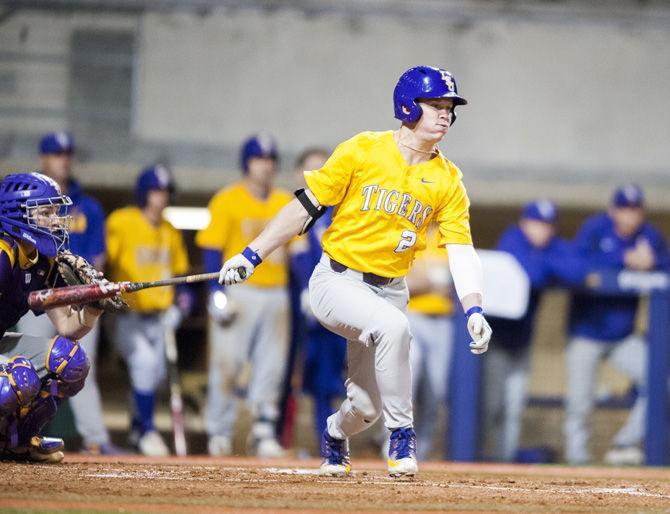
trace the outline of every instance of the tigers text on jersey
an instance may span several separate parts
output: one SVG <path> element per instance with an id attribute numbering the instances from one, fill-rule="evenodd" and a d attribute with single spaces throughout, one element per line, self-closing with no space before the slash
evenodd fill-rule
<path id="1" fill-rule="evenodd" d="M 431 220 L 437 221 L 440 234 L 439 243 L 442 248 L 447 244 L 472 244 L 469 221 L 469 202 L 460 170 L 440 153 L 432 160 L 409 167 L 398 148 L 392 131 L 381 132 L 363 132 L 340 144 L 321 170 L 305 171 L 306 183 L 322 206 L 336 205 L 332 224 L 323 236 L 323 249 L 330 257 L 355 270 L 374 273 L 386 277 L 398 277 L 406 274 L 417 251 L 426 247 L 426 228 Z"/>
<path id="2" fill-rule="evenodd" d="M 251 194 L 242 181 L 238 181 L 216 194 L 209 203 L 211 219 L 210 224 L 196 234 L 196 244 L 200 247 L 223 252 L 224 259 L 239 253 L 260 234 L 267 224 L 292 198 L 292 194 L 280 189 L 273 189 L 267 199 L 263 200 Z M 284 287 L 288 281 L 288 259 L 286 247 L 280 247 L 265 258 L 262 265 L 258 267 L 246 283 L 250 285 L 262 287 Z"/>
<path id="3" fill-rule="evenodd" d="M 189 268 L 187 252 L 180 232 L 163 219 L 158 227 L 153 226 L 138 207 L 125 207 L 112 212 L 106 221 L 107 251 L 107 266 L 111 281 L 152 281 L 165 279 L 173 276 L 185 274 Z M 165 310 L 174 302 L 174 287 L 160 287 L 143 290 L 123 296 L 132 311 L 147 313 Z"/>

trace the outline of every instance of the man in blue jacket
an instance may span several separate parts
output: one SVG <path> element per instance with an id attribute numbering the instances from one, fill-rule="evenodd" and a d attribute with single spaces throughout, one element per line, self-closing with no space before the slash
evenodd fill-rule
<path id="1" fill-rule="evenodd" d="M 76 146 L 72 137 L 68 132 L 56 132 L 44 135 L 40 141 L 39 148 L 41 172 L 56 182 L 64 193 L 68 195 L 72 201 L 69 214 L 73 217 L 69 234 L 69 247 L 73 253 L 83 257 L 99 270 L 103 269 L 105 252 L 104 229 L 104 213 L 98 201 L 83 193 L 78 182 L 72 178 L 72 161 Z M 103 423 L 101 401 L 95 371 L 99 329 L 98 323 L 80 342 L 89 357 L 91 366 L 88 379 L 84 387 L 77 396 L 70 399 L 76 427 L 83 440 L 85 453 L 117 454 L 121 451 L 111 444 L 109 433 Z M 45 315 L 38 317 L 29 312 L 20 321 L 18 325 L 19 331 L 49 337 L 55 335 L 54 328 Z"/>
<path id="2" fill-rule="evenodd" d="M 592 461 L 588 446 L 590 433 L 589 419 L 594 403 L 598 366 L 601 360 L 607 359 L 629 377 L 637 388 L 638 396 L 625 424 L 615 436 L 612 447 L 605 457 L 605 462 L 613 464 L 641 464 L 643 455 L 640 446 L 642 442 L 646 412 L 647 345 L 644 339 L 634 333 L 638 297 L 596 296 L 585 293 L 575 293 L 572 299 L 569 324 L 570 337 L 566 353 L 567 365 L 567 392 L 564 430 L 565 438 L 565 459 L 572 464 L 583 464 Z M 645 271 L 670 269 L 670 259 L 665 241 L 659 232 L 645 220 L 643 193 L 637 185 L 626 185 L 616 189 L 607 212 L 595 215 L 584 222 L 575 240 L 576 249 L 587 269 L 628 270 Z"/>
<path id="3" fill-rule="evenodd" d="M 548 200 L 537 200 L 527 204 L 524 208 L 519 222 L 507 228 L 499 239 L 496 249 L 510 253 L 525 270 L 529 278 L 531 289 L 527 311 L 521 319 L 510 319 L 494 318 L 491 322 L 496 329 L 493 342 L 483 363 L 485 395 L 484 400 L 484 433 L 492 437 L 492 453 L 488 457 L 501 461 L 513 461 L 517 451 L 523 411 L 526 402 L 530 349 L 536 312 L 543 290 L 556 281 L 571 281 L 571 273 L 579 273 L 577 267 L 568 265 L 570 258 L 570 244 L 556 236 L 555 226 L 558 214 L 556 206 Z"/>

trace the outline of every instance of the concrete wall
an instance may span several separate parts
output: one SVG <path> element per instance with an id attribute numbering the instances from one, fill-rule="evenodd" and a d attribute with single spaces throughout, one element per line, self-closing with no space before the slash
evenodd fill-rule
<path id="1" fill-rule="evenodd" d="M 405 68 L 418 63 L 445 65 L 455 74 L 462 94 L 470 100 L 442 147 L 465 171 L 473 198 L 486 203 L 515 203 L 543 193 L 565 203 L 586 205 L 606 201 L 611 185 L 633 179 L 650 189 L 652 204 L 662 208 L 670 189 L 665 163 L 670 162 L 670 126 L 666 120 L 670 107 L 670 25 L 636 23 L 628 24 L 593 21 L 488 17 L 470 19 L 381 16 L 353 16 L 335 12 L 311 16 L 298 11 L 214 11 L 205 16 L 183 13 L 150 13 L 142 15 L 60 15 L 36 12 L 22 13 L 8 20 L 0 31 L 0 56 L 7 50 L 15 55 L 15 62 L 0 59 L 0 70 L 20 69 L 17 93 L 9 97 L 0 94 L 0 112 L 10 112 L 17 106 L 46 109 L 44 117 L 1 116 L 0 138 L 14 135 L 13 146 L 5 154 L 5 163 L 25 162 L 27 155 L 26 137 L 60 125 L 62 117 L 68 32 L 77 26 L 124 27 L 137 33 L 136 89 L 130 150 L 116 159 L 93 151 L 87 165 L 99 184 L 110 179 L 95 170 L 117 166 L 120 171 L 115 180 L 129 181 L 138 165 L 159 156 L 173 163 L 185 187 L 203 190 L 214 182 L 233 178 L 239 141 L 260 128 L 275 132 L 286 155 L 285 166 L 304 145 L 323 144 L 331 146 L 361 130 L 393 128 L 391 93 L 398 76 Z M 55 55 L 53 62 L 36 59 L 22 63 L 21 55 Z"/>

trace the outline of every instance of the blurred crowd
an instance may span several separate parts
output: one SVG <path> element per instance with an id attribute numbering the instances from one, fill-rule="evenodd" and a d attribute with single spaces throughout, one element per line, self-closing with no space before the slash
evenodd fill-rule
<path id="1" fill-rule="evenodd" d="M 583 287 L 592 270 L 670 271 L 670 256 L 662 235 L 646 220 L 643 192 L 637 185 L 624 185 L 614 190 L 608 209 L 585 220 L 571 241 L 557 236 L 558 209 L 548 198 L 527 203 L 517 220 L 500 235 L 496 249 L 511 254 L 525 270 L 531 284 L 527 312 L 519 319 L 490 318 L 494 333 L 490 350 L 483 360 L 483 434 L 493 441 L 488 459 L 511 462 L 518 458 L 522 415 L 527 402 L 530 351 L 538 305 L 544 291 L 551 286 L 569 288 L 571 297 L 565 355 L 566 378 L 564 434 L 565 461 L 574 464 L 591 463 L 589 420 L 595 405 L 599 363 L 606 359 L 629 377 L 637 395 L 626 421 L 616 435 L 604 459 L 611 464 L 641 464 L 646 403 L 647 348 L 644 336 L 636 332 L 635 321 L 639 300 L 636 296 L 596 296 Z M 346 341 L 321 327 L 310 311 L 307 290 L 308 279 L 321 254 L 321 237 L 333 217 L 330 209 L 307 234 L 269 256 L 246 283 L 224 289 L 215 279 L 207 284 L 208 382 L 204 417 L 210 455 L 231 455 L 239 401 L 244 400 L 251 415 L 247 444 L 249 453 L 263 457 L 280 457 L 286 452 L 281 432 L 287 425 L 285 390 L 295 381 L 312 398 L 314 431 L 319 441 L 327 418 L 345 393 Z M 70 247 L 115 281 L 150 281 L 193 272 L 181 233 L 162 217 L 164 209 L 171 203 L 176 188 L 170 170 L 158 162 L 142 170 L 137 177 L 135 202 L 105 215 L 99 202 L 84 193 L 72 173 L 76 145 L 68 133 L 45 134 L 39 145 L 41 172 L 52 178 L 73 201 Z M 430 458 L 437 428 L 444 419 L 453 346 L 454 298 L 446 251 L 437 249 L 436 230 L 431 231 L 428 249 L 420 254 L 407 280 L 411 295 L 408 311 L 413 337 L 411 353 L 419 459 Z M 157 393 L 166 375 L 165 343 L 194 308 L 194 292 L 187 287 L 147 289 L 127 296 L 128 310 L 114 316 L 113 344 L 127 365 L 131 389 L 129 443 L 136 451 L 153 456 L 169 455 L 168 445 L 153 424 Z M 208 206 L 212 221 L 195 235 L 205 272 L 218 272 L 225 258 L 243 250 L 293 195 L 275 186 L 280 151 L 271 135 L 260 133 L 243 142 L 240 153 L 241 178 L 214 194 Z M 103 421 L 101 399 L 94 370 L 99 333 L 95 329 L 80 341 L 93 365 L 84 389 L 69 401 L 85 452 L 112 454 L 124 451 L 113 444 Z M 307 148 L 295 162 L 295 188 L 304 187 L 302 171 L 319 169 L 331 154 L 327 148 Z M 18 331 L 36 335 L 55 335 L 46 317 L 29 314 L 21 320 Z"/>

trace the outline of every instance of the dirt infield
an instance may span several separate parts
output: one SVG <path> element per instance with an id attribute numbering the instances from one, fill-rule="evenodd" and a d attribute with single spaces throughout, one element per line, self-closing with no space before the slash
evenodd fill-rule
<path id="1" fill-rule="evenodd" d="M 312 460 L 263 461 L 239 458 L 218 459 L 203 457 L 152 459 L 137 457 L 110 458 L 69 455 L 63 464 L 55 466 L 0 463 L 0 512 L 52 512 L 225 513 L 242 512 L 331 513 L 377 512 L 381 513 L 430 511 L 437 512 L 670 512 L 670 469 L 577 468 L 548 466 L 436 463 L 422 463 L 419 477 L 410 481 L 390 480 L 381 461 L 354 461 L 355 469 L 351 477 L 342 479 L 320 477 L 314 474 L 319 462 Z"/>

